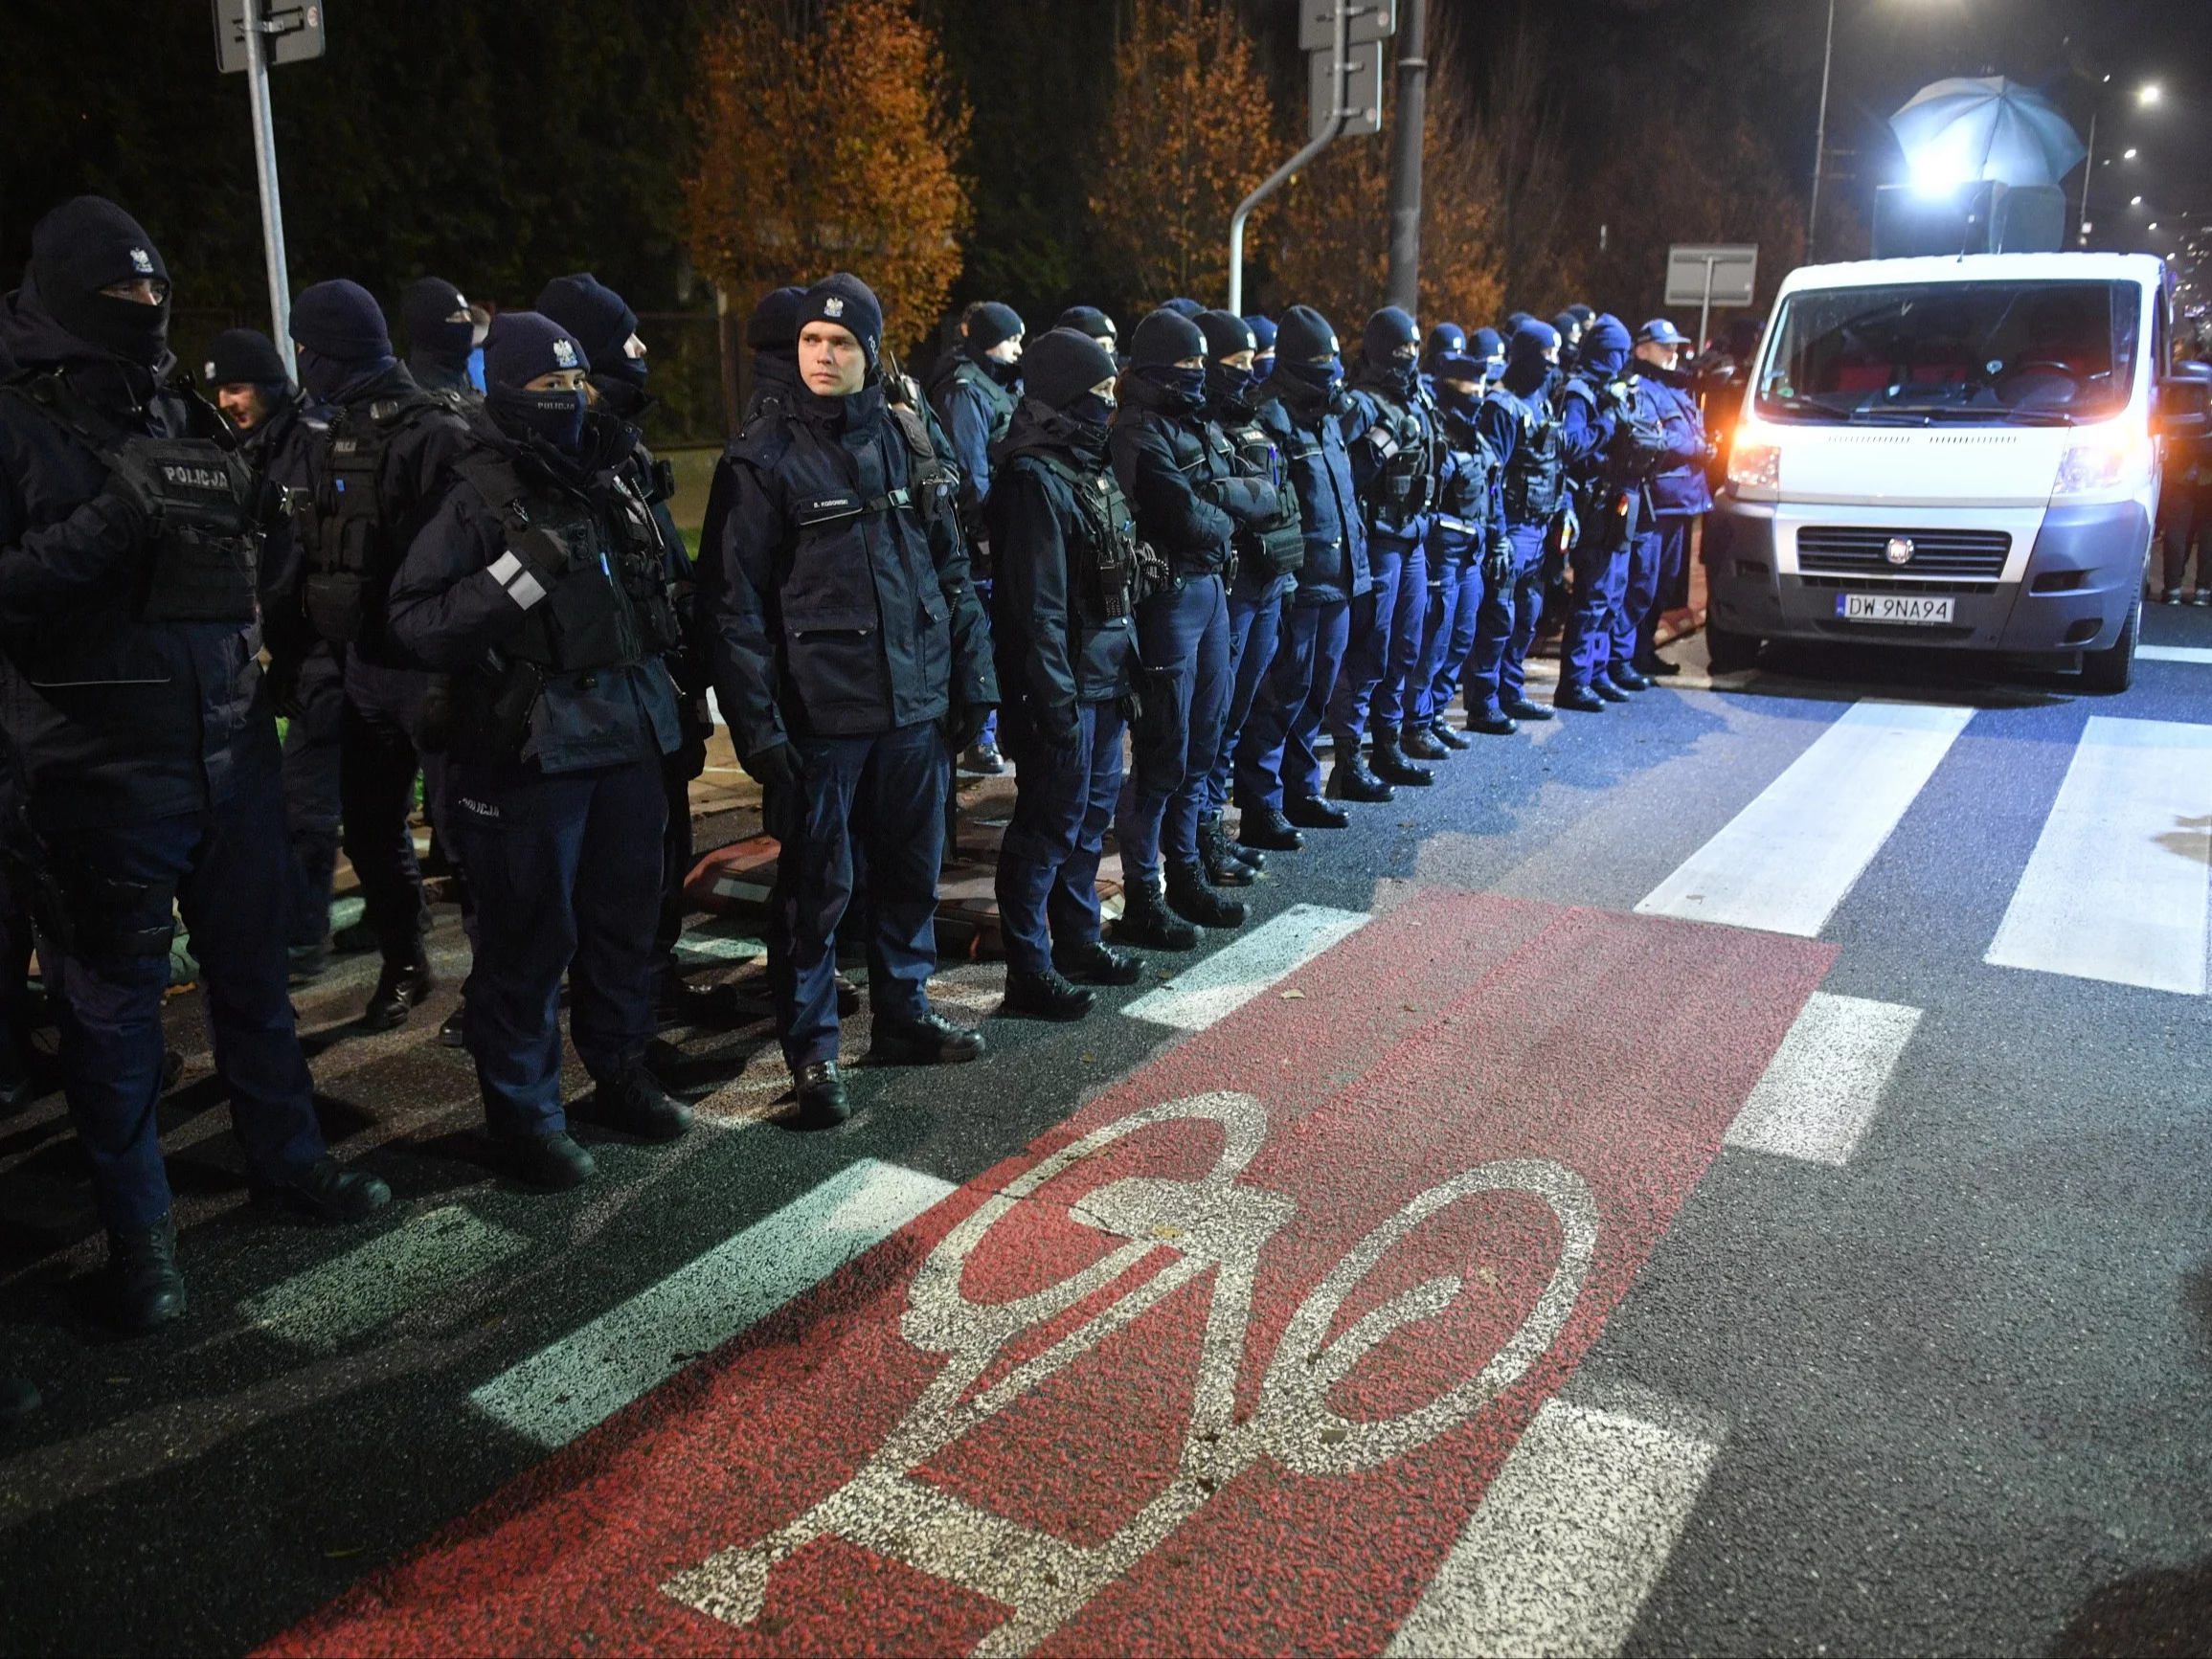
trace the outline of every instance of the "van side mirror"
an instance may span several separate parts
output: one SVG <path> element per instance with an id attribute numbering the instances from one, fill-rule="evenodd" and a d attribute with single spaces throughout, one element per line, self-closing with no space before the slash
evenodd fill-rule
<path id="1" fill-rule="evenodd" d="M 2157 384 L 2151 427 L 2156 436 L 2170 439 L 2190 440 L 2212 437 L 2212 382 L 2193 379 L 2166 379 Z"/>

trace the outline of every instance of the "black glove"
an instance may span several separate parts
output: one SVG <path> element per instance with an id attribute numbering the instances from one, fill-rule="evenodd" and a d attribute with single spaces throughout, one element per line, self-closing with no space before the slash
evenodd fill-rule
<path id="1" fill-rule="evenodd" d="M 992 711 L 993 705 L 979 705 L 973 706 L 958 706 L 947 715 L 943 728 L 948 745 L 956 757 L 977 742 Z"/>
<path id="2" fill-rule="evenodd" d="M 802 781 L 802 773 L 796 753 L 788 741 L 779 741 L 741 760 L 743 770 L 766 790 L 789 790 L 797 788 Z"/>
<path id="3" fill-rule="evenodd" d="M 1078 706 L 1073 703 L 1047 703 L 1040 701 L 1031 705 L 1028 711 L 1032 727 L 1041 739 L 1055 749 L 1066 749 L 1076 743 L 1081 728 Z"/>
<path id="4" fill-rule="evenodd" d="M 159 527 L 163 517 L 162 498 L 154 481 L 151 462 L 127 449 L 113 458 L 108 481 L 98 499 L 108 505 L 113 520 L 127 529 L 134 543 L 150 540 Z"/>
<path id="5" fill-rule="evenodd" d="M 508 548 L 547 588 L 569 568 L 569 552 L 561 539 L 552 531 L 542 528 L 530 528 L 509 539 Z"/>
<path id="6" fill-rule="evenodd" d="M 1502 535 L 1493 538 L 1486 549 L 1482 562 L 1482 570 L 1487 582 L 1495 589 L 1512 578 L 1517 568 L 1513 547 Z"/>

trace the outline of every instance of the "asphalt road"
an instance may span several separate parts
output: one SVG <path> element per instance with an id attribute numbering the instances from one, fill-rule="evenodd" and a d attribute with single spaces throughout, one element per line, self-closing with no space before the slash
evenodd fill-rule
<path id="1" fill-rule="evenodd" d="M 1456 757 L 1439 780 L 1270 865 L 1242 935 L 1216 934 L 1071 1028 L 997 1018 L 993 964 L 947 965 L 945 1006 L 988 1032 L 988 1063 L 938 1072 L 861 1067 L 846 1129 L 801 1137 L 773 1123 L 780 1069 L 764 1027 L 681 1037 L 677 1078 L 706 1121 L 671 1150 L 600 1142 L 602 1178 L 575 1196 L 529 1196 L 491 1170 L 465 1057 L 429 1042 L 450 992 L 401 1034 L 350 1034 L 371 968 L 354 966 L 300 997 L 331 1135 L 398 1194 L 390 1218 L 353 1234 L 270 1223 L 250 1212 L 189 997 L 171 1006 L 192 1069 L 163 1113 L 193 1311 L 170 1334 L 124 1343 L 87 1319 L 98 1255 L 79 1160 L 51 1100 L 0 1128 L 0 1332 L 48 1408 L 0 1445 L 0 1648 L 8 1651 L 1252 1650 L 2009 1653 L 2212 1651 L 2212 1086 L 2204 945 L 2212 798 L 2212 612 L 2153 610 L 2145 637 L 2207 658 L 2146 661 L 2123 697 L 2082 697 L 2067 679 L 1842 647 L 1788 654 L 1717 689 L 1691 684 Z M 435 943 L 458 980 L 459 930 L 443 916 Z"/>

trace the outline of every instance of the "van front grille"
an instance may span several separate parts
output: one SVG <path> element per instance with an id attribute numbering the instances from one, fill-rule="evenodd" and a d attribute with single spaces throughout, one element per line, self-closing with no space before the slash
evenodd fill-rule
<path id="1" fill-rule="evenodd" d="M 1916 576 L 1994 580 L 2001 574 L 2013 542 L 2010 532 L 1952 529 L 1885 528 L 1851 527 L 1808 527 L 1797 531 L 1797 556 L 1800 572 L 1858 576 L 1909 577 Z M 1892 541 L 1910 542 L 1911 555 L 1903 564 L 1893 563 L 1887 553 Z"/>

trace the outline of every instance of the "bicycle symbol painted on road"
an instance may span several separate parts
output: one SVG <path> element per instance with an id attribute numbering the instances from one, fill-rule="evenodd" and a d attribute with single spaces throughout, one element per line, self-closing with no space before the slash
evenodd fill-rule
<path id="1" fill-rule="evenodd" d="M 753 1624 L 763 1613 L 770 1576 L 778 1565 L 815 1540 L 838 1538 L 1003 1604 L 1012 1611 L 975 1647 L 980 1655 L 1031 1651 L 1262 1457 L 1305 1476 L 1349 1475 L 1374 1468 L 1448 1432 L 1522 1377 L 1553 1344 L 1574 1310 L 1597 1248 L 1597 1204 L 1581 1177 L 1549 1158 L 1505 1159 L 1464 1172 L 1420 1192 L 1337 1262 L 1289 1319 L 1269 1363 L 1253 1409 L 1235 1409 L 1261 1250 L 1297 1212 L 1292 1199 L 1236 1181 L 1267 1139 L 1267 1110 L 1253 1095 L 1221 1091 L 1165 1103 L 1094 1130 L 1008 1183 L 950 1231 L 915 1273 L 900 1330 L 910 1344 L 949 1361 L 854 1477 L 792 1522 L 755 1543 L 724 1550 L 661 1586 L 675 1601 L 735 1626 Z M 914 1471 L 1190 1283 L 1213 1274 L 1192 1412 L 1174 1478 L 1112 1536 L 1093 1548 L 1014 1522 L 916 1478 Z M 1482 1370 L 1418 1407 L 1384 1421 L 1350 1421 L 1328 1405 L 1329 1392 L 1395 1331 L 1443 1314 L 1462 1293 L 1462 1276 L 1443 1273 L 1378 1304 L 1331 1339 L 1339 1311 L 1394 1245 L 1451 1203 L 1483 1193 L 1529 1194 L 1548 1205 L 1562 1231 L 1559 1261 L 1532 1310 Z M 1069 1218 L 1125 1243 L 1063 1282 L 1002 1304 L 971 1302 L 961 1290 L 966 1266 L 987 1236 L 1050 1180 L 1143 1129 L 1183 1121 L 1219 1124 L 1225 1144 L 1213 1168 L 1194 1181 L 1137 1176 L 1105 1183 L 1066 1207 Z M 971 1398 L 969 1393 L 1016 1340 L 1109 1288 L 1166 1242 L 1178 1258 Z"/>

